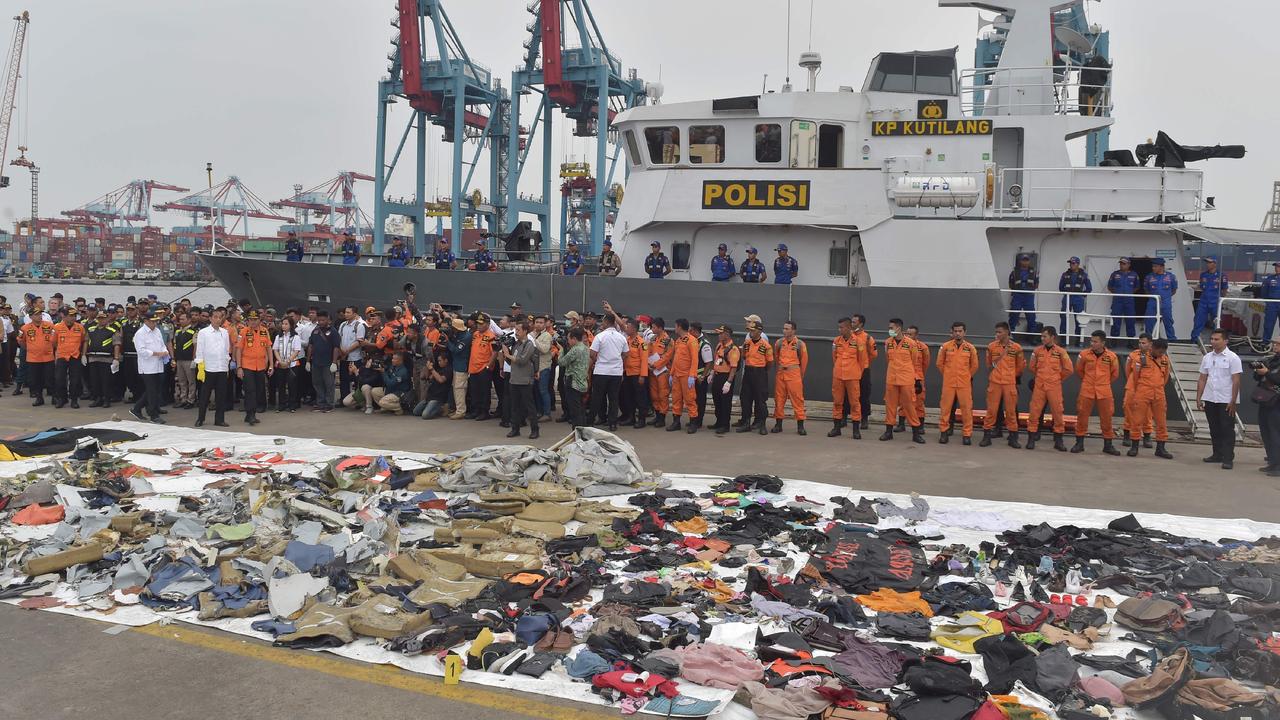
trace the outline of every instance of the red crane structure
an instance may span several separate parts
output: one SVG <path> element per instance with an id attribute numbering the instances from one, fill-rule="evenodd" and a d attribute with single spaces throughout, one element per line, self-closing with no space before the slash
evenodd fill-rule
<path id="1" fill-rule="evenodd" d="M 136 179 L 78 208 L 61 212 L 64 216 L 87 223 L 96 222 L 127 227 L 134 227 L 134 223 L 142 222 L 144 227 L 152 227 L 152 194 L 154 190 L 188 192 L 187 188 L 154 180 Z"/>
<path id="2" fill-rule="evenodd" d="M 192 214 L 192 226 L 173 228 L 174 235 L 209 237 L 211 242 L 229 239 L 243 239 L 250 237 L 249 218 L 289 222 L 294 218 L 273 212 L 269 204 L 254 193 L 236 176 L 229 176 L 225 181 L 206 190 L 199 191 L 173 201 L 154 205 L 155 210 L 187 212 Z M 201 218 L 209 220 L 209 226 L 203 226 L 199 224 Z"/>
<path id="3" fill-rule="evenodd" d="M 338 236 L 347 231 L 352 232 L 362 243 L 373 238 L 373 224 L 361 208 L 355 194 L 355 182 L 360 181 L 374 181 L 374 176 L 352 171 L 343 171 L 336 176 L 308 190 L 296 192 L 293 196 L 270 203 L 270 207 L 277 209 L 293 208 L 297 214 L 294 226 L 284 226 L 283 230 L 293 230 L 309 244 L 328 242 L 336 245 Z"/>

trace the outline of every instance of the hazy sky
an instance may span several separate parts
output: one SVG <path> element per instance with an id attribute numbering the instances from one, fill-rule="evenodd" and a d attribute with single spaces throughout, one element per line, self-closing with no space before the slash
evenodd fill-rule
<path id="1" fill-rule="evenodd" d="M 384 0 L 128 0 L 112 3 L 62 0 L 38 3 L 3 3 L 5 17 L 31 9 L 29 83 L 20 90 L 8 158 L 24 142 L 41 168 L 41 215 L 49 215 L 83 204 L 135 178 L 149 178 L 196 188 L 205 186 L 204 162 L 214 162 L 216 181 L 235 173 L 266 200 L 286 197 L 296 182 L 310 188 L 345 168 L 373 173 L 377 82 L 386 71 L 394 3 Z M 1280 58 L 1272 36 L 1280 21 L 1280 3 L 1247 0 L 1247 17 L 1187 0 L 1111 0 L 1089 3 L 1090 18 L 1112 31 L 1117 122 L 1112 147 L 1132 147 L 1162 129 L 1183 144 L 1246 144 L 1246 159 L 1203 162 L 1207 194 L 1217 195 L 1219 210 L 1206 221 L 1214 225 L 1257 228 L 1270 203 L 1272 181 L 1280 179 L 1276 134 L 1277 100 L 1269 81 Z M 809 0 L 792 0 L 792 63 L 785 60 L 786 0 L 594 0 L 593 8 L 610 49 L 648 81 L 662 79 L 667 102 L 758 93 L 765 72 L 773 89 L 791 64 L 793 81 L 803 83 L 793 59 L 809 45 Z M 871 58 L 880 51 L 959 47 L 962 66 L 971 66 L 978 11 L 940 8 L 928 0 L 815 0 L 812 45 L 826 60 L 818 87 L 860 86 Z M 525 0 L 444 0 L 468 53 L 509 84 L 510 71 L 520 62 L 529 16 Z M 0 193 L 0 223 L 29 215 L 28 175 L 23 168 L 7 167 L 14 184 Z M 588 145 L 568 137 L 561 122 L 557 152 L 582 158 Z M 448 168 L 436 168 L 433 148 L 428 175 L 446 191 Z M 186 218 L 166 213 L 160 224 L 186 223 Z M 371 183 L 360 196 L 372 216 Z M 410 194 L 409 185 L 398 183 L 391 194 Z M 254 234 L 271 230 L 259 222 Z"/>

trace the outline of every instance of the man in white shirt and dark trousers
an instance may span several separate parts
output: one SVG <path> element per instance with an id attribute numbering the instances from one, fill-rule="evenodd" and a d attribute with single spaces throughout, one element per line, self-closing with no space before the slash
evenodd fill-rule
<path id="1" fill-rule="evenodd" d="M 133 343 L 137 353 L 139 378 L 142 382 L 144 391 L 129 411 L 137 420 L 144 420 L 141 412 L 145 406 L 151 423 L 162 424 L 166 422 L 161 418 L 160 404 L 165 374 L 165 367 L 169 359 L 168 347 L 158 326 L 156 314 L 153 310 L 146 315 L 143 326 L 134 334 Z"/>
<path id="2" fill-rule="evenodd" d="M 1196 396 L 1197 408 L 1205 413 L 1211 437 L 1213 453 L 1203 460 L 1207 463 L 1221 463 L 1221 468 L 1229 470 L 1233 467 L 1235 443 L 1235 420 L 1236 404 L 1239 397 L 1242 368 L 1239 356 L 1227 347 L 1229 338 L 1226 330 L 1215 329 L 1210 338 L 1211 350 L 1202 358 Z"/>
<path id="3" fill-rule="evenodd" d="M 591 397 L 591 410 L 587 415 L 588 421 L 603 418 L 607 403 L 607 423 L 610 431 L 616 431 L 619 412 L 619 397 L 624 369 L 623 357 L 629 348 L 627 337 L 616 328 L 617 316 L 606 306 L 606 313 L 602 319 L 603 330 L 595 337 L 590 346 L 590 355 L 592 362 Z"/>
<path id="4" fill-rule="evenodd" d="M 215 403 L 215 425 L 221 427 L 229 427 L 224 418 L 225 411 L 230 404 L 228 393 L 228 380 L 231 356 L 230 336 L 224 324 L 226 314 L 224 309 L 219 307 L 212 313 L 209 325 L 199 331 L 197 337 L 194 364 L 203 364 L 205 376 L 200 387 L 197 406 L 198 416 L 195 426 L 200 428 L 204 423 L 211 393 Z"/>

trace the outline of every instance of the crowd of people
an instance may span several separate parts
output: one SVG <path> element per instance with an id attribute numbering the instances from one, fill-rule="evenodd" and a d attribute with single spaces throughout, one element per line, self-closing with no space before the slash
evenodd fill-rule
<path id="1" fill-rule="evenodd" d="M 807 435 L 804 387 L 810 352 L 791 321 L 782 322 L 780 335 L 771 340 L 759 315 L 744 316 L 745 336 L 722 324 L 708 332 L 696 321 L 619 313 L 606 301 L 602 313 L 569 311 L 562 321 L 512 304 L 508 313 L 496 319 L 483 312 L 460 315 L 433 303 L 424 312 L 411 292 L 389 309 L 345 307 L 337 317 L 320 308 L 255 308 L 247 299 L 217 307 L 133 297 L 125 304 L 26 296 L 16 312 L 0 297 L 5 336 L 0 382 L 16 384 L 13 394 L 29 393 L 36 405 L 106 407 L 125 401 L 136 418 L 163 424 L 166 408 L 195 409 L 195 426 L 203 426 L 210 411 L 216 426 L 227 426 L 226 414 L 238 405 L 251 426 L 266 412 L 331 412 L 338 408 L 453 420 L 498 421 L 510 437 L 538 438 L 541 424 L 556 420 L 573 425 L 660 427 L 669 431 L 778 434 L 790 416 L 799 435 Z M 872 337 L 861 314 L 839 318 L 831 346 L 832 438 L 848 433 L 856 440 L 869 427 L 873 361 L 883 352 L 884 442 L 909 431 L 912 442 L 924 443 L 924 380 L 931 371 L 942 378 L 938 443 L 949 443 L 958 426 L 964 446 L 981 430 L 980 447 L 1004 436 L 1012 448 L 1021 448 L 1017 389 L 1025 381 L 1031 388 L 1025 446 L 1033 450 L 1045 432 L 1059 451 L 1083 452 L 1092 414 L 1099 417 L 1105 454 L 1121 454 L 1114 444 L 1115 386 L 1123 374 L 1124 442 L 1131 457 L 1154 440 L 1155 456 L 1169 458 L 1165 392 L 1170 373 L 1167 341 L 1144 334 L 1122 363 L 1099 330 L 1074 360 L 1052 326 L 1040 329 L 1040 343 L 1029 351 L 1014 340 L 1009 323 L 995 324 L 994 339 L 981 351 L 966 339 L 967 324 L 954 322 L 949 340 L 932 349 L 902 319 L 890 319 L 886 339 Z M 1239 392 L 1239 357 L 1224 375 L 1203 367 L 1199 394 L 1213 409 L 1211 424 L 1230 426 Z M 1074 374 L 1078 380 L 1074 445 L 1067 447 L 1063 383 Z M 1273 360 L 1253 367 L 1263 386 L 1280 386 L 1280 362 Z M 975 410 L 974 376 L 986 368 L 985 411 Z M 1262 407 L 1262 431 L 1280 433 L 1274 402 Z M 1227 333 L 1216 330 L 1209 359 L 1225 357 Z M 1213 457 L 1229 468 L 1234 449 L 1220 449 L 1216 431 Z"/>

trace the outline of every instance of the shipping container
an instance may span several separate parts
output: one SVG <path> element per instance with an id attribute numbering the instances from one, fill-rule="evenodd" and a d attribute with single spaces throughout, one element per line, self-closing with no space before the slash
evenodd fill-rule
<path id="1" fill-rule="evenodd" d="M 279 252 L 283 251 L 283 242 L 275 240 L 244 240 L 242 249 L 247 252 Z"/>

